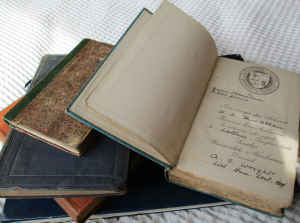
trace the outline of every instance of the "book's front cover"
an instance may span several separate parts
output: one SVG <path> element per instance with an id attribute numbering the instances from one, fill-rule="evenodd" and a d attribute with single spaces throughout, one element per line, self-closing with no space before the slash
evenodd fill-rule
<path id="1" fill-rule="evenodd" d="M 64 152 L 50 145 L 23 133 L 17 131 L 13 131 L 3 148 L 3 152 L 0 164 L 0 175 L 1 179 L 0 186 L 0 195 L 3 197 L 54 197 L 63 196 L 70 191 L 69 196 L 79 196 L 89 191 L 90 195 L 115 195 L 124 194 L 127 190 L 127 181 L 129 157 L 129 149 L 123 146 L 111 139 L 99 133 L 85 154 L 80 158 Z M 30 191 L 30 195 L 26 194 Z"/>

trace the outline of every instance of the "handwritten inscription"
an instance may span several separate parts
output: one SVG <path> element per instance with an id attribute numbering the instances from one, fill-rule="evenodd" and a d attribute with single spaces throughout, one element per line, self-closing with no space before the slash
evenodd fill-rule
<path id="1" fill-rule="evenodd" d="M 283 128 L 274 124 L 270 122 L 261 120 L 261 121 L 257 119 L 251 118 L 248 116 L 244 115 L 243 118 L 243 119 L 251 122 L 258 123 L 269 126 L 280 129 L 284 129 Z"/>
<path id="2" fill-rule="evenodd" d="M 209 163 L 215 168 L 224 172 L 228 171 L 241 176 L 254 178 L 263 183 L 272 184 L 280 188 L 284 188 L 287 184 L 286 180 L 282 179 L 271 167 L 274 165 L 282 165 L 286 162 L 281 157 L 275 156 L 279 152 L 275 153 L 262 149 L 265 147 L 276 150 L 292 150 L 292 146 L 287 143 L 283 140 L 278 140 L 278 137 L 285 137 L 283 130 L 288 123 L 287 121 L 275 116 L 266 116 L 260 113 L 250 111 L 244 108 L 229 104 L 228 102 L 215 107 L 216 121 L 211 124 L 206 125 L 207 131 L 219 131 L 209 142 L 216 148 L 216 152 L 209 155 L 210 159 Z M 257 100 L 251 95 L 243 95 L 236 92 L 231 92 L 220 89 L 214 88 L 212 93 L 233 98 L 239 98 L 239 100 Z M 267 166 L 269 168 L 263 168 Z"/>
<path id="3" fill-rule="evenodd" d="M 220 88 L 213 87 L 212 93 L 218 94 L 219 95 L 224 96 L 228 98 L 233 99 L 245 101 L 254 100 L 260 102 L 264 102 L 264 100 L 258 98 L 253 96 L 252 94 L 244 94 L 234 91 L 229 91 L 222 89 L 218 89 Z"/>
<path id="4" fill-rule="evenodd" d="M 237 136 L 244 138 L 248 138 L 246 136 L 242 134 L 238 131 L 233 131 L 235 130 L 232 131 L 225 128 L 224 127 L 221 131 L 225 133 L 230 134 L 236 136 Z"/>
<path id="5" fill-rule="evenodd" d="M 257 157 L 257 158 L 264 159 L 268 161 L 270 161 L 281 164 L 284 164 L 284 161 L 272 157 L 272 154 L 266 154 L 264 153 L 266 152 L 262 151 L 259 150 L 254 152 L 250 151 L 247 151 L 246 154 Z"/>
<path id="6" fill-rule="evenodd" d="M 280 130 L 284 130 L 284 126 L 289 122 L 280 119 L 279 117 L 271 116 L 265 117 L 259 113 L 252 113 L 243 109 L 239 107 L 233 106 L 229 104 L 223 104 L 219 106 L 222 109 L 215 111 L 221 115 L 217 115 L 216 119 L 222 121 L 219 128 L 215 125 L 213 128 L 222 132 L 228 134 L 253 141 L 260 145 L 269 146 L 280 149 L 290 150 L 293 148 L 289 145 L 277 143 L 277 136 L 286 137 Z M 249 142 L 243 142 L 250 145 L 253 143 Z M 275 120 L 272 122 L 267 120 Z M 270 137 L 269 134 L 274 135 Z"/>
<path id="7" fill-rule="evenodd" d="M 241 113 L 244 117 L 245 115 L 247 120 L 247 118 L 250 119 L 252 115 L 252 117 L 257 119 L 258 118 L 262 118 L 267 120 L 264 120 L 264 123 L 268 123 L 268 125 L 272 125 L 273 123 L 267 121 L 273 121 L 275 124 L 275 122 L 280 123 L 286 125 L 288 124 L 288 121 L 286 120 L 281 120 L 281 118 L 280 117 L 272 116 L 264 116 L 259 113 L 252 113 L 243 109 L 239 107 L 233 106 L 229 104 L 223 104 L 219 107 L 222 108 L 227 109 L 233 111 L 235 111 Z"/>
<path id="8" fill-rule="evenodd" d="M 235 159 L 225 159 L 220 156 L 216 153 L 214 153 L 209 156 L 212 161 L 212 165 L 218 168 L 225 169 L 229 171 L 231 171 L 236 174 L 242 175 L 255 178 L 261 181 L 274 184 L 280 188 L 284 187 L 288 184 L 285 182 L 277 176 L 276 172 L 275 172 L 271 169 L 263 168 L 253 165 L 244 162 L 240 164 L 237 163 L 240 163 L 233 160 Z M 234 152 L 234 156 L 238 158 L 238 153 Z"/>
<path id="9" fill-rule="evenodd" d="M 211 142 L 211 143 L 220 147 L 221 147 L 237 151 L 241 152 L 243 151 L 242 147 L 236 146 L 231 146 L 224 143 L 221 143 L 221 141 L 216 139 L 212 139 Z"/>

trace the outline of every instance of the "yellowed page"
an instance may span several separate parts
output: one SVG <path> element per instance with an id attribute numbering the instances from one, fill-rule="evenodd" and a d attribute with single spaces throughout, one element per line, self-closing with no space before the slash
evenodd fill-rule
<path id="1" fill-rule="evenodd" d="M 148 21 L 151 18 L 152 14 L 145 10 L 144 10 L 127 32 L 126 34 L 118 44 L 118 45 L 112 52 L 105 62 L 100 68 L 88 85 L 80 95 L 76 101 L 70 109 L 74 113 L 82 117 L 86 120 L 103 129 L 108 129 L 120 138 L 127 142 L 135 139 L 135 136 L 127 134 L 129 133 L 121 130 L 116 126 L 109 123 L 109 122 L 102 120 L 100 115 L 91 109 L 86 106 L 86 99 L 104 77 L 106 74 L 116 62 L 136 36 L 139 32 L 145 25 Z M 157 159 L 165 163 L 169 162 L 160 154 L 150 146 L 141 141 L 136 141 L 135 147 L 139 148 L 143 147 L 143 151 L 151 155 Z"/>
<path id="2" fill-rule="evenodd" d="M 266 196 L 290 205 L 293 193 L 298 145 L 299 97 L 300 75 L 294 73 L 248 63 L 223 58 L 219 58 L 198 112 L 176 168 L 209 178 Z"/>
<path id="3" fill-rule="evenodd" d="M 159 159 L 169 164 L 175 164 L 179 153 L 183 146 L 196 113 L 209 78 L 215 64 L 217 57 L 216 47 L 209 33 L 195 20 L 165 0 L 147 23 L 125 50 L 108 72 L 99 71 L 95 76 L 98 85 L 89 88 L 89 94 L 84 93 L 86 97 L 84 118 L 141 150 Z"/>

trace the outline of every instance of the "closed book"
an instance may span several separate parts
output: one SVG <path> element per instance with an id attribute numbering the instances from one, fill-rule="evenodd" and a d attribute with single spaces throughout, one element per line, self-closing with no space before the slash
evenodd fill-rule
<path id="1" fill-rule="evenodd" d="M 97 132 L 95 141 L 90 146 L 89 151 L 81 157 L 77 157 L 57 149 L 49 144 L 18 131 L 10 130 L 5 142 L 1 151 L 0 170 L 1 181 L 0 184 L 0 196 L 5 197 L 52 197 L 75 196 L 102 195 L 118 195 L 126 193 L 127 189 L 127 178 L 129 162 L 129 150 L 124 146 Z M 42 60 L 40 66 L 29 87 L 30 88 L 35 84 L 65 56 L 63 55 L 46 55 Z"/>
<path id="2" fill-rule="evenodd" d="M 127 178 L 129 158 L 129 150 L 111 139 L 101 134 L 98 134 L 86 153 L 80 158 L 64 152 L 44 142 L 34 138 L 26 134 L 14 130 L 9 134 L 2 149 L 2 155 L 0 163 L 0 175 L 1 179 L 0 186 L 0 197 L 53 197 L 76 196 L 111 195 L 120 195 L 127 192 Z"/>
<path id="3" fill-rule="evenodd" d="M 169 211 L 180 210 L 204 207 L 209 207 L 221 205 L 228 205 L 230 203 L 214 197 L 172 184 L 166 181 L 164 175 L 164 168 L 148 159 L 144 159 L 142 162 L 131 175 L 129 180 L 130 188 L 128 192 L 122 196 L 110 196 L 89 219 L 102 218 L 150 213 L 155 213 Z M 16 221 L 21 222 L 30 222 L 34 221 L 41 222 L 50 222 L 67 221 L 72 220 L 56 202 L 52 199 L 7 199 L 3 209 L 1 220 L 3 222 L 12 222 Z"/>
<path id="4" fill-rule="evenodd" d="M 75 119 L 67 115 L 64 111 L 66 107 L 99 65 L 112 48 L 114 46 L 104 43 L 98 42 L 93 40 L 85 39 L 72 50 L 69 54 L 36 85 L 10 110 L 2 118 L 13 127 L 34 137 L 42 140 L 56 147 L 73 154 L 79 156 L 84 152 L 97 134 L 90 127 Z"/>
<path id="5" fill-rule="evenodd" d="M 283 217 L 283 209 L 289 207 L 292 203 L 299 143 L 298 131 L 299 127 L 300 95 L 299 89 L 300 75 L 295 73 L 266 66 L 219 57 L 216 45 L 210 33 L 196 20 L 165 0 L 150 17 L 143 17 L 141 26 L 132 26 L 124 35 L 117 45 L 87 82 L 67 108 L 67 113 L 106 135 L 160 164 L 166 168 L 166 176 L 169 181 L 188 188 L 206 193 L 276 217 Z"/>
<path id="6" fill-rule="evenodd" d="M 51 54 L 53 55 L 46 55 L 42 58 L 37 70 L 30 83 L 27 90 L 29 90 L 41 80 L 53 67 L 65 57 L 65 55 L 57 55 Z M 2 116 L 14 106 L 21 98 L 20 98 L 15 101 L 2 110 L 0 112 L 0 139 L 4 144 L 5 139 L 8 134 L 10 127 L 2 120 Z"/>

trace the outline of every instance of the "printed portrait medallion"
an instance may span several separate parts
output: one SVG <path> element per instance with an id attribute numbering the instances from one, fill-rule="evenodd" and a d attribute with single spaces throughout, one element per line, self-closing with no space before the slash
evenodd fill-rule
<path id="1" fill-rule="evenodd" d="M 242 71 L 239 76 L 239 78 L 240 82 L 244 88 L 252 93 L 262 95 L 270 94 L 274 92 L 278 89 L 279 85 L 280 84 L 279 79 L 275 73 L 263 67 L 255 66 L 251 67 L 248 67 L 242 70 Z"/>

